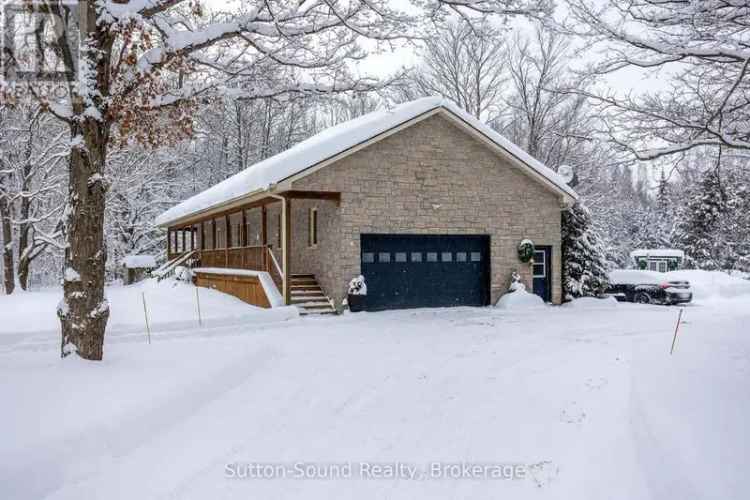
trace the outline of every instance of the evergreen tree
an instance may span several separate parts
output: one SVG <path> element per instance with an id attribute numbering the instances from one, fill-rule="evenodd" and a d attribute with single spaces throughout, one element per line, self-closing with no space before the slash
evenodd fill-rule
<path id="1" fill-rule="evenodd" d="M 686 264 L 691 267 L 707 270 L 727 269 L 731 267 L 730 251 L 724 238 L 727 221 L 725 219 L 728 215 L 727 191 L 720 176 L 719 167 L 705 172 L 695 192 L 688 196 L 685 204 L 679 212 L 673 238 L 677 247 L 685 251 L 686 255 Z"/>
<path id="2" fill-rule="evenodd" d="M 640 240 L 636 246 L 649 249 L 660 248 L 669 248 L 671 245 L 671 236 L 674 217 L 674 212 L 672 206 L 670 185 L 662 168 L 659 180 L 657 182 L 655 199 L 646 203 L 645 213 L 646 215 L 645 222 L 641 227 L 641 235 Z"/>
<path id="3" fill-rule="evenodd" d="M 562 215 L 562 248 L 563 292 L 566 300 L 586 296 L 597 296 L 604 292 L 608 284 L 605 252 L 599 232 L 593 224 L 590 212 L 582 203 L 578 202 Z"/>

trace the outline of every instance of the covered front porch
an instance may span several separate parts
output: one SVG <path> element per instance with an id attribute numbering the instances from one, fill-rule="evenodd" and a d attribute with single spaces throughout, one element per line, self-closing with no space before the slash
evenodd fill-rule
<path id="1" fill-rule="evenodd" d="M 167 260 L 171 263 L 183 263 L 192 267 L 198 272 L 210 270 L 211 276 L 200 275 L 195 284 L 222 289 L 210 281 L 218 279 L 218 269 L 226 269 L 227 273 L 222 273 L 226 291 L 252 304 L 268 307 L 267 302 L 257 298 L 257 292 L 252 290 L 254 282 L 260 287 L 260 278 L 253 280 L 252 273 L 238 271 L 252 271 L 268 274 L 283 298 L 283 303 L 288 305 L 295 302 L 292 291 L 293 286 L 309 285 L 309 274 L 292 275 L 293 245 L 306 245 L 300 240 L 301 228 L 292 228 L 293 224 L 305 223 L 292 215 L 293 205 L 304 201 L 315 200 L 338 207 L 340 202 L 340 192 L 287 191 L 279 194 L 266 194 L 259 198 L 237 203 L 230 207 L 195 215 L 172 224 L 168 228 Z M 317 235 L 317 211 L 311 210 L 307 221 L 309 238 L 308 245 Z"/>

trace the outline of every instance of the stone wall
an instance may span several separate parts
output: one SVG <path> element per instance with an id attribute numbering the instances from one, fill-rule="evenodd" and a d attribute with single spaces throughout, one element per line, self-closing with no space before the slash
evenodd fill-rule
<path id="1" fill-rule="evenodd" d="M 531 290 L 531 268 L 518 260 L 516 247 L 522 238 L 531 238 L 536 244 L 552 246 L 552 302 L 559 303 L 561 298 L 560 275 L 560 198 L 445 118 L 435 115 L 361 150 L 294 183 L 293 190 L 341 191 L 341 204 L 338 209 L 330 202 L 292 201 L 294 237 L 292 264 L 294 272 L 311 272 L 316 274 L 323 289 L 339 304 L 345 296 L 348 280 L 360 273 L 360 233 L 440 234 L 489 234 L 491 241 L 491 293 L 493 304 L 507 288 L 512 270 L 518 270 Z M 313 249 L 307 248 L 307 209 L 316 203 L 319 208 L 319 246 Z"/>

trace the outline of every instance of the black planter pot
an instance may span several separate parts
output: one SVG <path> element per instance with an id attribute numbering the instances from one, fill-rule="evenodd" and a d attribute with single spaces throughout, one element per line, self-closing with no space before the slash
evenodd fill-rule
<path id="1" fill-rule="evenodd" d="M 360 312 L 364 310 L 366 298 L 366 295 L 353 295 L 349 294 L 347 300 L 348 304 L 351 312 Z"/>

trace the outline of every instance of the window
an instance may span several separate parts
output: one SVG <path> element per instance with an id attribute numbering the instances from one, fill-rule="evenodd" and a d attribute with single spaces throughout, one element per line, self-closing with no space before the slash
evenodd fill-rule
<path id="1" fill-rule="evenodd" d="M 658 271 L 663 273 L 666 272 L 667 272 L 667 262 L 662 260 L 663 261 L 658 261 Z"/>
<path id="2" fill-rule="evenodd" d="M 249 246 L 257 246 L 262 244 L 262 209 L 258 208 L 253 209 L 249 209 L 245 211 L 245 220 L 246 224 L 245 228 L 246 234 L 246 244 Z"/>
<path id="3" fill-rule="evenodd" d="M 456 261 L 459 262 L 466 262 L 467 260 L 467 253 L 465 252 L 457 252 L 456 255 Z"/>
<path id="4" fill-rule="evenodd" d="M 398 252 L 396 253 L 395 254 L 395 262 L 406 262 L 407 260 L 407 256 L 406 252 Z"/>
<path id="5" fill-rule="evenodd" d="M 452 253 L 450 252 L 442 252 L 441 258 L 442 262 L 452 262 Z"/>
<path id="6" fill-rule="evenodd" d="M 542 278 L 546 277 L 546 255 L 544 251 L 534 251 L 534 262 L 532 271 L 533 277 L 537 277 Z"/>
<path id="7" fill-rule="evenodd" d="M 422 253 L 420 252 L 412 252 L 411 255 L 411 261 L 414 262 L 422 262 Z"/>
<path id="8" fill-rule="evenodd" d="M 362 256 L 362 262 L 365 263 L 374 263 L 375 259 L 375 254 L 371 252 L 364 252 Z"/>
<path id="9" fill-rule="evenodd" d="M 214 222 L 216 229 L 216 234 L 215 249 L 222 249 L 226 248 L 227 240 L 226 238 L 227 234 L 226 220 L 223 216 L 214 220 Z"/>
<path id="10" fill-rule="evenodd" d="M 426 258 L 427 262 L 438 262 L 438 253 L 436 252 L 427 252 L 426 254 Z"/>
<path id="11" fill-rule="evenodd" d="M 194 239 L 193 240 L 194 244 L 193 248 L 198 250 L 202 249 L 201 224 L 196 224 L 193 228 L 193 235 Z"/>
<path id="12" fill-rule="evenodd" d="M 388 252 L 380 252 L 378 255 L 378 261 L 381 263 L 389 263 L 391 259 L 390 258 L 390 253 Z"/>
<path id="13" fill-rule="evenodd" d="M 655 261 L 649 261 L 649 270 L 652 271 L 657 271 L 657 262 Z"/>
<path id="14" fill-rule="evenodd" d="M 239 247 L 243 246 L 242 241 L 242 213 L 241 212 L 233 214 L 229 215 L 230 227 L 230 247 Z"/>
<path id="15" fill-rule="evenodd" d="M 207 221 L 203 223 L 204 231 L 204 249 L 209 250 L 214 249 L 213 226 L 213 221 Z"/>
<path id="16" fill-rule="evenodd" d="M 312 208 L 309 210 L 308 219 L 309 232 L 308 245 L 310 247 L 315 247 L 318 241 L 317 232 L 318 227 L 317 226 L 318 221 L 317 212 L 317 208 Z"/>
<path id="17" fill-rule="evenodd" d="M 477 262 L 481 261 L 481 253 L 479 252 L 471 252 L 470 257 L 472 262 Z"/>

